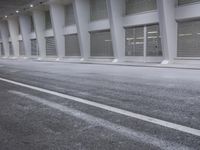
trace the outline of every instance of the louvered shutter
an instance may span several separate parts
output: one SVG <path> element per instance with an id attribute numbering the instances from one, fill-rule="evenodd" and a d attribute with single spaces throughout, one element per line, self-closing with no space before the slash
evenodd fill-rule
<path id="1" fill-rule="evenodd" d="M 91 42 L 91 56 L 98 56 L 96 57 L 100 56 L 104 57 L 113 56 L 113 48 L 112 44 L 111 35 L 109 30 L 104 31 L 92 32 L 90 34 L 91 38 L 90 36 Z"/>
<path id="2" fill-rule="evenodd" d="M 78 56 L 82 55 L 80 53 L 80 48 L 79 43 L 78 36 L 77 34 L 74 34 L 70 35 L 66 35 L 65 38 L 65 55 L 68 56 Z"/>
<path id="3" fill-rule="evenodd" d="M 46 40 L 46 55 L 49 56 L 57 56 L 56 46 L 55 39 L 54 37 L 47 37 Z"/>
<path id="4" fill-rule="evenodd" d="M 39 51 L 37 41 L 36 39 L 31 39 L 31 55 L 34 56 L 39 56 Z"/>
<path id="5" fill-rule="evenodd" d="M 19 55 L 21 56 L 25 56 L 25 51 L 24 44 L 22 40 L 20 40 L 19 43 Z"/>

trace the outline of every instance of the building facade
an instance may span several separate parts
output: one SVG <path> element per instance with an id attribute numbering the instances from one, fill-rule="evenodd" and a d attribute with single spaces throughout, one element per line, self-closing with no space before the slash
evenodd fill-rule
<path id="1" fill-rule="evenodd" d="M 130 62 L 155 62 L 165 64 L 177 62 L 184 62 L 188 63 L 195 62 L 200 63 L 200 0 L 49 0 L 47 2 L 15 15 L 9 16 L 0 21 L 0 53 L 1 57 L 28 58 L 53 59 L 58 59 L 69 60 L 74 59 L 82 61 L 85 60 L 97 61 Z"/>

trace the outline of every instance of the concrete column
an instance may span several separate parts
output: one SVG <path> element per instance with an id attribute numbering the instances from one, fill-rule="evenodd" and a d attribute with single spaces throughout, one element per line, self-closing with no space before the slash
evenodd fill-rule
<path id="1" fill-rule="evenodd" d="M 75 12 L 75 18 L 77 26 L 79 40 L 81 53 L 82 58 L 86 60 L 87 59 L 89 58 L 90 54 L 90 35 L 88 31 L 88 24 L 90 20 L 90 7 L 89 0 L 75 0 L 73 1 L 73 5 Z"/>
<path id="2" fill-rule="evenodd" d="M 172 63 L 173 63 L 174 59 L 176 55 L 177 47 L 177 24 L 175 18 L 175 7 L 176 1 L 174 0 L 157 0 L 159 14 L 160 28 L 162 42 L 162 46 L 164 58 L 163 64 Z"/>
<path id="3" fill-rule="evenodd" d="M 45 15 L 44 11 L 40 10 L 34 10 L 33 13 L 33 18 L 35 29 L 37 40 L 38 44 L 39 52 L 41 58 L 45 58 L 46 56 L 46 49 L 45 38 L 44 34 L 45 28 Z"/>
<path id="4" fill-rule="evenodd" d="M 0 30 L 2 38 L 2 41 L 5 53 L 5 57 L 9 57 L 9 42 L 8 44 L 9 40 L 9 31 L 7 21 L 3 21 L 1 22 L 0 23 Z"/>
<path id="5" fill-rule="evenodd" d="M 58 57 L 61 58 L 65 56 L 65 39 L 63 33 L 63 29 L 65 25 L 65 9 L 64 5 L 60 4 L 58 4 L 54 2 L 50 4 L 50 11 L 52 23 L 54 33 L 55 37 L 57 51 L 58 53 Z"/>
<path id="6" fill-rule="evenodd" d="M 113 47 L 114 51 L 115 61 L 119 61 L 123 59 L 125 55 L 125 33 L 123 27 L 123 14 L 124 10 L 125 2 L 124 0 L 107 0 L 107 4 L 109 19 L 111 28 L 111 32 Z"/>
<path id="7" fill-rule="evenodd" d="M 14 52 L 14 56 L 17 57 L 19 57 L 19 43 L 18 39 L 19 35 L 19 24 L 18 17 L 10 17 L 12 18 L 8 18 L 8 23 L 10 34 L 13 47 Z"/>
<path id="8" fill-rule="evenodd" d="M 21 31 L 22 36 L 25 50 L 25 56 L 30 57 L 31 57 L 31 43 L 30 39 L 31 25 L 31 19 L 29 15 L 21 15 L 20 17 L 19 15 L 19 20 Z"/>

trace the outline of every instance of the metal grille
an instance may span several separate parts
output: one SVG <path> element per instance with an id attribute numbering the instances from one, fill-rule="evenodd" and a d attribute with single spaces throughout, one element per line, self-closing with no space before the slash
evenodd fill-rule
<path id="1" fill-rule="evenodd" d="M 0 43 L 1 56 L 4 56 L 5 54 L 4 50 L 3 43 Z"/>
<path id="2" fill-rule="evenodd" d="M 191 3 L 200 2 L 200 0 L 178 0 L 178 5 L 183 5 Z"/>
<path id="3" fill-rule="evenodd" d="M 45 11 L 45 25 L 46 29 L 51 29 L 52 28 L 52 24 L 51 20 L 50 11 Z"/>
<path id="4" fill-rule="evenodd" d="M 37 41 L 36 39 L 31 39 L 31 55 L 34 56 L 39 56 L 39 50 L 38 46 Z"/>
<path id="5" fill-rule="evenodd" d="M 53 37 L 47 37 L 46 40 L 46 55 L 49 56 L 57 56 L 56 45 L 55 38 Z"/>
<path id="6" fill-rule="evenodd" d="M 200 57 L 200 20 L 194 20 L 196 21 L 179 22 L 178 23 L 178 45 L 177 56 L 180 57 Z"/>
<path id="7" fill-rule="evenodd" d="M 9 52 L 10 56 L 14 56 L 14 52 L 12 42 L 9 42 Z"/>
<path id="8" fill-rule="evenodd" d="M 126 45 L 125 56 L 144 56 L 144 28 L 142 25 L 141 27 L 137 27 L 127 28 L 126 31 Z"/>
<path id="9" fill-rule="evenodd" d="M 80 55 L 80 50 L 78 36 L 77 34 L 74 34 L 70 35 L 66 35 L 65 38 L 65 56 L 80 56 L 81 54 Z"/>
<path id="10" fill-rule="evenodd" d="M 157 5 L 156 0 L 126 0 L 126 15 L 131 14 L 133 14 L 143 12 L 157 9 Z"/>
<path id="11" fill-rule="evenodd" d="M 148 25 L 147 28 L 147 34 L 146 32 L 147 38 L 147 43 L 146 47 L 147 53 L 146 51 L 147 56 L 162 56 L 161 40 L 160 37 L 159 25 Z"/>
<path id="12" fill-rule="evenodd" d="M 24 44 L 22 40 L 20 40 L 19 43 L 19 55 L 21 56 L 25 56 L 25 51 Z"/>
<path id="13" fill-rule="evenodd" d="M 107 9 L 106 0 L 90 0 L 90 17 L 91 21 L 99 20 L 108 18 L 108 14 Z"/>
<path id="14" fill-rule="evenodd" d="M 111 35 L 109 30 L 105 30 L 107 31 L 91 32 L 90 34 L 91 38 L 90 36 L 91 42 L 91 56 L 101 56 L 105 57 L 108 56 L 113 56 L 113 48 L 112 44 Z"/>
<path id="15" fill-rule="evenodd" d="M 65 25 L 67 26 L 75 24 L 75 20 L 73 6 L 72 4 L 68 4 L 70 5 L 66 5 L 65 11 L 66 9 L 65 16 Z"/>

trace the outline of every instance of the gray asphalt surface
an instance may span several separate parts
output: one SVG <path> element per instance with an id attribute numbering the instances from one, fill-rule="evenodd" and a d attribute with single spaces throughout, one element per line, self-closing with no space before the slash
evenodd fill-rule
<path id="1" fill-rule="evenodd" d="M 66 99 L 24 88 L 4 82 L 0 81 L 0 149 L 5 150 L 113 150 L 136 150 L 179 149 L 200 149 L 200 137 L 188 134 L 132 118 L 113 113 Z M 0 77 L 59 92 L 97 102 L 111 106 L 178 124 L 197 129 L 200 129 L 200 71 L 196 70 L 161 68 L 133 67 L 127 66 L 114 66 L 83 64 L 43 62 L 24 60 L 19 61 L 15 60 L 0 60 Z M 69 112 L 63 112 L 37 102 L 37 100 L 43 100 L 66 107 Z M 16 91 L 22 94 L 15 94 Z"/>

